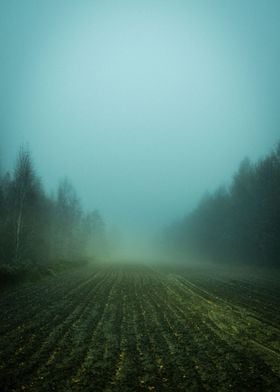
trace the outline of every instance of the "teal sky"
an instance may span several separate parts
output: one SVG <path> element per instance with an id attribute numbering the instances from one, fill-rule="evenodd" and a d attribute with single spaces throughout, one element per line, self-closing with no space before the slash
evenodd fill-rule
<path id="1" fill-rule="evenodd" d="M 144 1 L 0 0 L 0 122 L 2 165 L 11 169 L 20 144 L 28 143 L 40 174 L 49 190 L 55 189 L 57 183 L 65 174 L 72 180 L 86 208 L 99 208 L 110 225 L 115 225 L 126 231 L 155 230 L 191 210 L 204 192 L 228 182 L 244 156 L 256 159 L 269 151 L 279 139 L 280 103 L 280 2 L 275 0 Z"/>

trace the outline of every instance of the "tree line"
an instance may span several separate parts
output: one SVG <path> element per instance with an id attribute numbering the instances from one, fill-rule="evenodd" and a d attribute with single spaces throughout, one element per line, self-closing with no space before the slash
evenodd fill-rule
<path id="1" fill-rule="evenodd" d="M 75 261 L 101 255 L 106 247 L 105 225 L 98 211 L 84 212 L 76 192 L 69 180 L 65 179 L 60 182 L 54 196 L 47 194 L 41 181 L 35 169 L 30 151 L 21 146 L 18 154 L 14 171 L 0 174 L 0 263 L 8 265 L 19 265 L 25 263 L 45 263 L 57 261 Z"/>
<path id="2" fill-rule="evenodd" d="M 228 188 L 222 187 L 210 194 L 204 196 L 195 210 L 178 222 L 167 228 L 163 235 L 164 243 L 167 243 L 172 252 L 182 258 L 191 257 L 202 260 L 217 261 L 232 263 L 245 263 L 280 266 L 280 143 L 269 154 L 255 163 L 253 163 L 247 158 L 242 161 Z"/>

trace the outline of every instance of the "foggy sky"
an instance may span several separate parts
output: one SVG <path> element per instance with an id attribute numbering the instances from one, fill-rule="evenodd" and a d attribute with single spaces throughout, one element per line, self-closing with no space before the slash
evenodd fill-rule
<path id="1" fill-rule="evenodd" d="M 60 178 L 66 175 L 70 178 L 87 209 L 99 208 L 109 225 L 115 225 L 126 231 L 155 230 L 190 211 L 207 189 L 211 191 L 223 183 L 227 183 L 243 158 L 247 155 L 254 160 L 268 152 L 279 139 L 279 120 L 280 82 L 279 69 L 280 49 L 279 30 L 280 2 L 276 0 L 262 1 L 255 0 L 145 1 L 1 0 L 0 5 L 0 123 L 2 164 L 7 169 L 12 168 L 20 144 L 28 142 L 38 171 L 49 191 L 54 190 Z"/>

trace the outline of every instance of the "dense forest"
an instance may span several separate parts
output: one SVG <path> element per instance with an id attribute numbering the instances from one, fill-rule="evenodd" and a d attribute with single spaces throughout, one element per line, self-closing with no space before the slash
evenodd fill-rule
<path id="1" fill-rule="evenodd" d="M 47 264 L 47 263 L 84 260 L 93 257 L 100 256 L 105 247 L 106 240 L 104 223 L 98 211 L 85 213 L 74 188 L 66 178 L 61 181 L 55 194 L 51 196 L 47 194 L 33 164 L 31 153 L 21 146 L 17 159 L 15 167 L 12 173 L 2 173 L 0 180 L 0 264 L 5 265 L 15 265 Z"/>
<path id="2" fill-rule="evenodd" d="M 167 228 L 164 232 L 164 241 L 172 250 L 172 254 L 184 259 L 191 258 L 198 260 L 205 260 L 232 263 L 247 263 L 271 266 L 280 266 L 280 142 L 277 147 L 268 155 L 253 164 L 247 157 L 242 161 L 238 170 L 228 187 L 221 187 L 213 193 L 205 195 L 195 210 L 180 221 Z"/>

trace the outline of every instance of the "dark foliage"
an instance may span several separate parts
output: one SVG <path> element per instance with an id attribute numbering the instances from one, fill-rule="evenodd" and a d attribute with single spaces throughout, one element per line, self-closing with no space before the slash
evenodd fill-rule
<path id="1" fill-rule="evenodd" d="M 215 261 L 242 262 L 257 264 L 280 266 L 280 143 L 277 148 L 264 158 L 253 164 L 247 159 L 242 162 L 228 189 L 221 188 L 214 193 L 204 197 L 196 209 L 188 216 L 165 231 L 164 239 L 181 257 L 192 256 L 197 258 Z"/>

